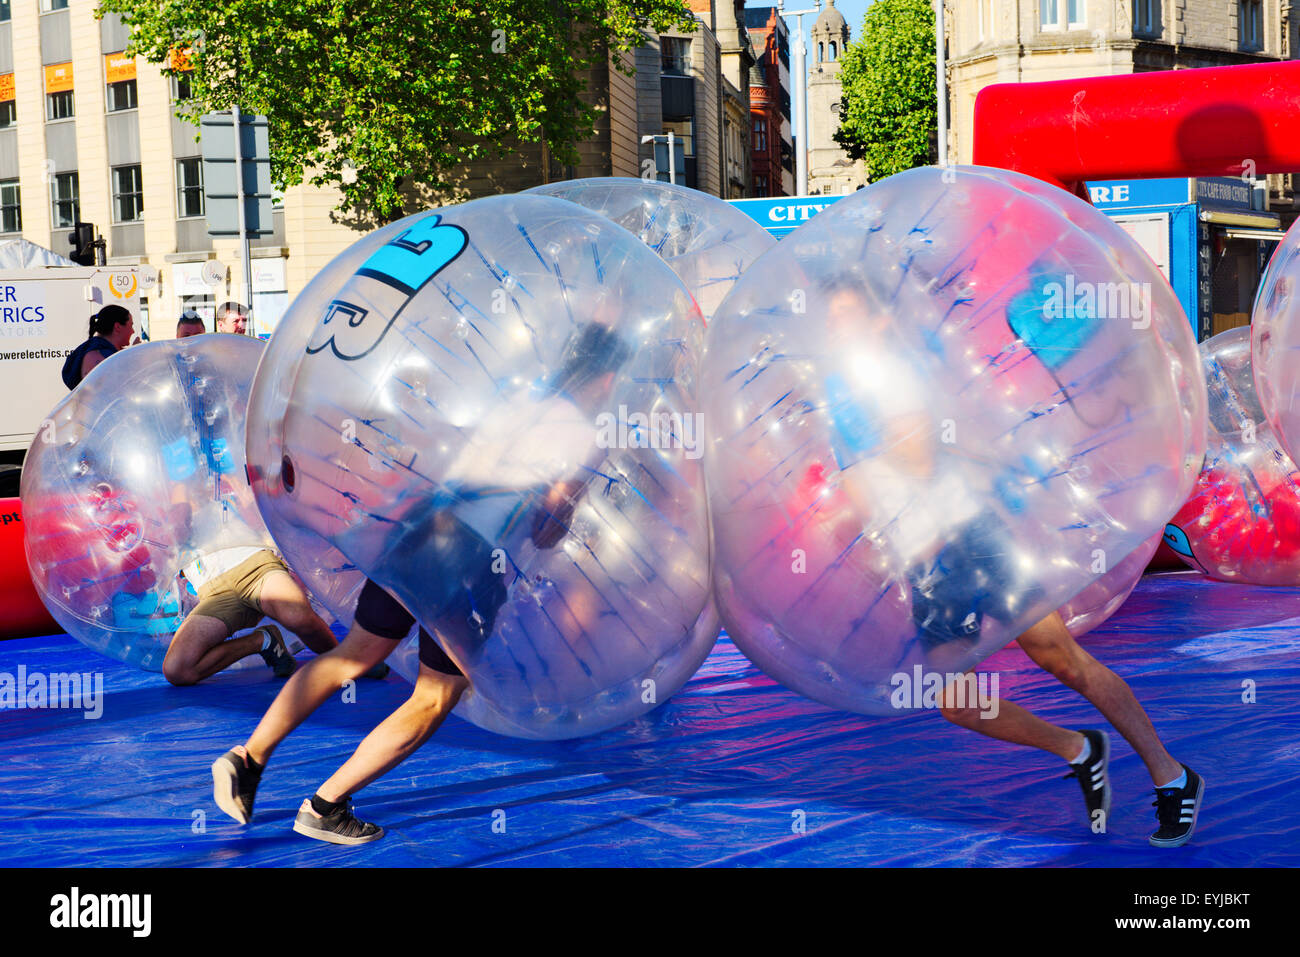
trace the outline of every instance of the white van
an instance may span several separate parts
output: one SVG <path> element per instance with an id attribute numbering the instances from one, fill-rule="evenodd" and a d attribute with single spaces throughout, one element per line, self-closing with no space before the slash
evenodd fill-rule
<path id="1" fill-rule="evenodd" d="M 106 266 L 94 267 L 50 265 L 16 269 L 0 268 L 0 472 L 13 473 L 12 465 L 20 463 L 53 406 L 69 392 L 60 375 L 66 358 L 87 336 L 90 317 L 106 304 L 115 303 L 127 308 L 136 319 L 137 333 L 141 332 L 140 295 L 156 282 L 156 271 L 150 266 Z M 0 498 L 4 496 L 13 475 L 0 475 Z"/>

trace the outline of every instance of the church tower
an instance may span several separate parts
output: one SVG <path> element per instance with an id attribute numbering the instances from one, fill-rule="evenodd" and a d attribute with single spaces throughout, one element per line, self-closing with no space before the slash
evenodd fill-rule
<path id="1" fill-rule="evenodd" d="M 852 192 L 867 181 L 864 162 L 851 160 L 832 137 L 838 128 L 841 96 L 840 60 L 850 37 L 848 24 L 842 14 L 835 8 L 834 0 L 830 0 L 827 8 L 820 14 L 811 30 L 811 61 L 808 82 L 809 140 L 808 144 L 809 194 L 837 195 Z"/>

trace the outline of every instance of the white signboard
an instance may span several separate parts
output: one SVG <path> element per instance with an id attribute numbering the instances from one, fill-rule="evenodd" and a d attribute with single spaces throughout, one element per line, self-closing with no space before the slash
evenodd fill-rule
<path id="1" fill-rule="evenodd" d="M 288 307 L 288 296 L 286 286 L 285 259 L 273 258 L 252 260 L 254 299 L 253 308 L 256 336 L 265 339 L 272 335 Z"/>
<path id="2" fill-rule="evenodd" d="M 46 311 L 45 283 L 20 279 L 0 282 L 0 339 L 11 345 L 15 341 L 30 341 L 48 338 L 50 325 Z"/>
<path id="3" fill-rule="evenodd" d="M 88 336 L 89 318 L 106 304 L 115 303 L 126 307 L 134 316 L 139 317 L 139 275 L 135 267 L 102 268 L 69 266 L 0 271 L 0 450 L 24 450 L 31 444 L 53 407 L 69 393 L 60 376 L 65 359 Z M 111 360 L 96 368 L 112 369 Z"/>
<path id="4" fill-rule="evenodd" d="M 212 286 L 218 286 L 225 282 L 226 274 L 226 266 L 218 260 L 208 260 L 203 265 L 201 272 L 202 277 L 206 283 Z"/>
<path id="5" fill-rule="evenodd" d="M 1160 270 L 1167 280 L 1171 280 L 1170 261 L 1170 230 L 1168 213 L 1112 216 L 1112 220 L 1127 232 L 1148 254 Z"/>
<path id="6" fill-rule="evenodd" d="M 254 292 L 286 292 L 285 263 L 284 258 L 270 258 L 268 259 L 253 259 L 251 263 L 253 276 L 253 286 Z"/>
<path id="7" fill-rule="evenodd" d="M 172 283 L 173 293 L 178 299 L 187 296 L 204 296 L 210 293 L 209 287 L 204 277 L 204 262 L 183 262 L 173 264 L 172 271 Z"/>

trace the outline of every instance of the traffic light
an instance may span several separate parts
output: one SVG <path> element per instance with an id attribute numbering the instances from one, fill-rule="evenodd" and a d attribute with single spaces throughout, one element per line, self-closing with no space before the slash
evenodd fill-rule
<path id="1" fill-rule="evenodd" d="M 70 236 L 70 243 L 72 247 L 72 252 L 69 258 L 78 265 L 87 266 L 96 266 L 95 233 L 95 228 L 94 224 L 77 222 Z"/>

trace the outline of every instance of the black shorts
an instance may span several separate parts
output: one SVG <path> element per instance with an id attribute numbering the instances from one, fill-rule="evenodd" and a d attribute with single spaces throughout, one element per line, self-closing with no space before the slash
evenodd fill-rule
<path id="1" fill-rule="evenodd" d="M 358 599 L 354 618 L 357 625 L 366 630 L 381 637 L 397 641 L 406 637 L 415 621 L 414 617 L 382 588 L 368 579 Z M 419 659 L 421 663 L 433 670 L 443 674 L 464 677 L 463 673 L 422 626 L 419 630 Z"/>
<path id="2" fill-rule="evenodd" d="M 973 644 L 978 639 L 984 617 L 1006 624 L 1014 620 L 1025 605 L 1038 600 L 1043 590 L 1032 583 L 1025 582 L 1009 560 L 1008 552 L 1015 539 L 1010 529 L 993 513 L 985 513 L 957 530 L 950 542 L 930 562 L 909 568 L 908 578 L 912 588 L 912 617 L 922 645 L 928 649 L 952 641 L 963 640 Z"/>

